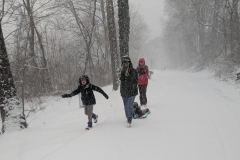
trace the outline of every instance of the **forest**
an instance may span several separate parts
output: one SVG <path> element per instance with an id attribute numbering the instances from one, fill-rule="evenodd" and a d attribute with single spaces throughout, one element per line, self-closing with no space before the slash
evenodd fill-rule
<path id="1" fill-rule="evenodd" d="M 167 17 L 165 25 L 164 34 L 160 40 L 163 48 L 168 60 L 170 61 L 169 66 L 175 68 L 181 68 L 185 69 L 189 68 L 193 68 L 197 70 L 209 69 L 213 70 L 216 76 L 220 78 L 224 77 L 225 78 L 236 79 L 236 75 L 240 72 L 240 48 L 239 7 L 239 0 L 180 0 L 182 1 L 174 0 L 166 0 L 165 8 Z"/>
<path id="2" fill-rule="evenodd" d="M 121 56 L 131 54 L 131 58 L 137 58 L 142 45 L 146 43 L 147 27 L 139 13 L 137 8 L 133 6 L 129 8 L 128 0 L 112 1 L 114 0 L 95 0 L 91 1 L 87 0 L 2 0 L 0 6 L 0 23 L 0 52 L 0 73 L 1 77 L 0 82 L 1 89 L 0 94 L 0 106 L 2 122 L 7 123 L 8 120 L 16 118 L 21 124 L 21 128 L 27 127 L 25 120 L 25 114 L 24 103 L 39 100 L 41 96 L 54 95 L 74 89 L 78 84 L 79 75 L 88 74 L 92 83 L 101 86 L 113 84 L 113 89 L 117 89 L 117 82 L 116 71 L 120 66 L 120 50 Z M 29 113 L 37 109 L 38 104 L 26 112 Z M 128 21 L 125 21 L 127 12 Z M 125 26 L 128 22 L 128 30 Z M 118 28 L 122 25 L 123 30 Z M 4 131 L 6 126 L 2 125 Z M 120 29 L 122 34 L 118 34 Z M 123 8 L 123 13 L 120 9 Z M 124 9 L 127 9 L 126 14 Z"/>
<path id="3" fill-rule="evenodd" d="M 138 8 L 126 0 L 5 0 L 1 0 L 0 6 L 0 107 L 3 133 L 11 123 L 13 127 L 27 128 L 26 117 L 39 108 L 42 96 L 52 96 L 73 90 L 78 84 L 79 75 L 87 74 L 93 83 L 100 86 L 112 85 L 114 90 L 118 89 L 118 83 L 117 72 L 121 65 L 121 58 L 126 55 L 132 57 L 134 66 L 137 66 L 138 58 L 145 56 L 151 70 L 159 70 L 166 69 L 194 71 L 210 70 L 221 80 L 240 80 L 240 39 L 239 0 L 165 0 L 165 11 L 161 22 L 163 27 L 162 34 L 153 39 L 149 38 L 149 28 Z M 35 102 L 34 106 L 28 110 L 23 107 L 26 102 Z"/>

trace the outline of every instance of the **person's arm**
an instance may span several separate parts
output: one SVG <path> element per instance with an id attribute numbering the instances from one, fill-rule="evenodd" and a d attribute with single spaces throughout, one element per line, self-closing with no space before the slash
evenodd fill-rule
<path id="1" fill-rule="evenodd" d="M 80 86 L 69 95 L 74 96 L 80 93 L 81 91 L 81 86 L 79 85 Z"/>
<path id="2" fill-rule="evenodd" d="M 122 68 L 120 76 L 120 81 L 127 81 L 127 80 L 129 76 L 125 76 L 126 71 L 127 69 L 126 68 Z"/>
<path id="3" fill-rule="evenodd" d="M 139 65 L 136 69 L 137 74 L 138 78 L 140 77 L 139 70 Z"/>
<path id="4" fill-rule="evenodd" d="M 80 93 L 81 91 L 80 85 L 78 88 L 69 94 L 64 94 L 63 93 L 62 98 L 68 98 L 76 95 Z"/>
<path id="5" fill-rule="evenodd" d="M 99 87 L 94 85 L 90 85 L 92 86 L 92 90 L 96 91 L 100 93 L 107 99 L 109 98 L 107 94 Z"/>
<path id="6" fill-rule="evenodd" d="M 138 73 L 137 72 L 133 67 L 132 71 L 132 75 L 130 75 L 131 82 L 136 83 L 138 82 Z"/>

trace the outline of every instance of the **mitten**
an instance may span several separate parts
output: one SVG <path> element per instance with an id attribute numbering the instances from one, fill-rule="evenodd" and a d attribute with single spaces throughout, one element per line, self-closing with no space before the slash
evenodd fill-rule
<path id="1" fill-rule="evenodd" d="M 64 94 L 63 93 L 62 98 L 67 98 L 72 96 L 69 94 Z"/>

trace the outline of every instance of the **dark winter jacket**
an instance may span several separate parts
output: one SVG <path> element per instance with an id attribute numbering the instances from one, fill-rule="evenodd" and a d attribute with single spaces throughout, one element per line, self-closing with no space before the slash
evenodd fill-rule
<path id="1" fill-rule="evenodd" d="M 138 90 L 137 86 L 138 78 L 138 74 L 136 70 L 134 69 L 130 60 L 130 58 L 127 58 L 130 64 L 129 63 L 129 68 L 123 67 L 121 71 L 120 79 L 121 83 L 120 90 L 121 96 L 125 98 L 129 98 L 129 97 L 138 95 Z M 128 74 L 125 73 L 128 72 Z"/>
<path id="2" fill-rule="evenodd" d="M 86 85 L 82 85 L 80 80 L 79 79 L 80 84 L 77 89 L 72 92 L 71 94 L 65 95 L 65 97 L 63 96 L 64 98 L 67 97 L 71 97 L 76 95 L 80 93 L 81 93 L 81 99 L 83 103 L 83 105 L 95 105 L 96 103 L 96 101 L 93 91 L 96 91 L 100 93 L 107 99 L 108 99 L 108 95 L 100 88 L 94 85 L 89 82 L 89 79 L 87 79 L 87 83 Z"/>

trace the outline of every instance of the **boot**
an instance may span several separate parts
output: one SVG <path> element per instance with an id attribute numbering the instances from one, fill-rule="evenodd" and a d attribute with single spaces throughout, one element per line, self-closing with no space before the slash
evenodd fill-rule
<path id="1" fill-rule="evenodd" d="M 92 114 L 92 118 L 94 119 L 94 123 L 97 123 L 98 119 L 98 115 L 93 113 Z"/>
<path id="2" fill-rule="evenodd" d="M 92 128 L 92 122 L 88 122 L 88 127 L 91 128 Z"/>
<path id="3" fill-rule="evenodd" d="M 131 127 L 132 117 L 127 117 L 127 127 Z"/>
<path id="4" fill-rule="evenodd" d="M 130 124 L 132 123 L 132 117 L 127 117 L 127 121 L 129 125 Z"/>
<path id="5" fill-rule="evenodd" d="M 95 119 L 96 119 L 96 114 L 92 113 L 92 118 Z"/>

